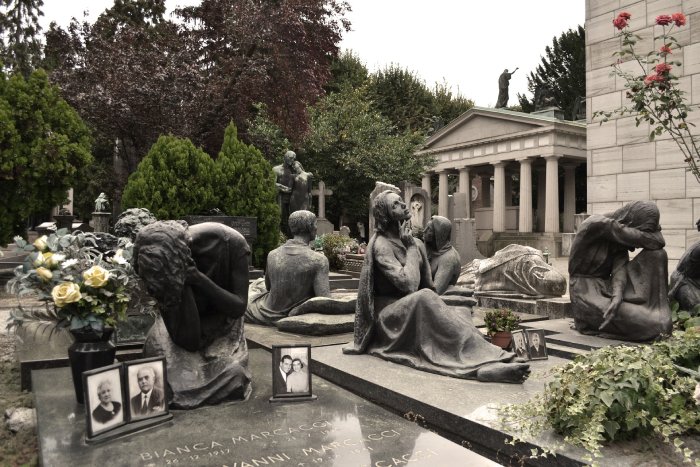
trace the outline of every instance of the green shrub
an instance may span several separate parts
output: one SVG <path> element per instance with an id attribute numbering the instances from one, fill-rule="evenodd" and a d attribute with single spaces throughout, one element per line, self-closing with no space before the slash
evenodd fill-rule
<path id="1" fill-rule="evenodd" d="M 256 265 L 264 265 L 267 254 L 279 244 L 280 209 L 277 203 L 276 178 L 271 166 L 258 149 L 251 145 L 247 145 L 238 139 L 236 126 L 232 122 L 225 130 L 224 141 L 215 163 L 217 195 L 217 206 L 228 215 L 257 217 L 257 239 L 254 246 L 253 257 Z"/>
<path id="2" fill-rule="evenodd" d="M 352 252 L 352 245 L 357 243 L 354 239 L 336 234 L 325 234 L 320 237 L 319 238 L 322 250 L 329 262 L 329 266 L 331 270 L 341 270 L 345 268 L 345 254 Z"/>
<path id="3" fill-rule="evenodd" d="M 587 460 L 602 456 L 600 450 L 604 443 L 655 436 L 672 445 L 675 450 L 689 460 L 693 455 L 678 436 L 699 431 L 700 417 L 693 395 L 696 382 L 676 369 L 673 363 L 696 369 L 700 360 L 700 332 L 694 331 L 679 332 L 667 340 L 646 346 L 627 346 L 607 347 L 576 358 L 573 362 L 553 370 L 553 380 L 546 385 L 543 392 L 524 405 L 510 405 L 501 409 L 501 419 L 508 431 L 515 433 L 516 440 L 537 434 L 551 428 L 563 436 L 565 442 L 585 448 L 590 454 Z"/>
<path id="4" fill-rule="evenodd" d="M 169 135 L 160 137 L 129 178 L 122 197 L 122 209 L 139 207 L 148 209 L 159 219 L 182 219 L 185 215 L 199 214 L 216 207 L 217 198 L 215 193 L 214 162 L 202 149 L 194 146 L 190 140 Z"/>

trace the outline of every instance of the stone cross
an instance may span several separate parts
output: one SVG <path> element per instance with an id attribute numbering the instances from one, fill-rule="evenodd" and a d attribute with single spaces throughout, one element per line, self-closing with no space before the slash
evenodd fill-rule
<path id="1" fill-rule="evenodd" d="M 325 218 L 325 196 L 329 196 L 333 195 L 333 190 L 325 188 L 325 183 L 321 180 L 319 180 L 318 185 L 318 189 L 313 189 L 310 193 L 314 196 L 318 196 L 318 218 Z"/>

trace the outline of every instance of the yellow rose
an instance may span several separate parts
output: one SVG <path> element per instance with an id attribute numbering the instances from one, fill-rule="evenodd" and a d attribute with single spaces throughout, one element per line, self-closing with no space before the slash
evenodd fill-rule
<path id="1" fill-rule="evenodd" d="M 94 288 L 98 288 L 106 285 L 110 276 L 109 272 L 100 266 L 96 265 L 83 272 L 84 283 L 89 286 Z"/>
<path id="2" fill-rule="evenodd" d="M 53 288 L 51 294 L 57 307 L 62 307 L 68 304 L 78 302 L 82 297 L 78 284 L 71 282 L 63 282 Z"/>
<path id="3" fill-rule="evenodd" d="M 54 257 L 54 254 L 51 252 L 47 252 L 43 253 L 43 262 L 46 266 L 51 267 L 55 266 L 58 264 Z"/>
<path id="4" fill-rule="evenodd" d="M 47 237 L 48 236 L 44 235 L 35 240 L 33 243 L 34 246 L 37 250 L 42 251 L 47 248 Z"/>
<path id="5" fill-rule="evenodd" d="M 38 267 L 36 270 L 37 276 L 46 281 L 47 281 L 51 280 L 53 276 L 52 272 L 48 269 L 43 267 Z"/>

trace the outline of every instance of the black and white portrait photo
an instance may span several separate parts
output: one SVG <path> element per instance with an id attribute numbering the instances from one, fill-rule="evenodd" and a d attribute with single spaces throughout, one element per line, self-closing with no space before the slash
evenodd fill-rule
<path id="1" fill-rule="evenodd" d="M 528 351 L 527 340 L 526 336 L 522 330 L 516 330 L 512 332 L 512 350 L 518 357 L 529 360 L 530 358 Z"/>
<path id="2" fill-rule="evenodd" d="M 310 345 L 296 345 L 294 346 L 273 346 L 273 397 L 284 397 L 307 396 L 311 396 L 311 373 L 309 368 L 310 356 Z"/>
<path id="3" fill-rule="evenodd" d="M 168 403 L 165 396 L 165 385 L 166 377 L 165 362 L 163 358 L 136 360 L 126 364 L 126 370 L 130 420 L 144 419 L 161 415 L 167 412 Z"/>
<path id="4" fill-rule="evenodd" d="M 548 358 L 545 339 L 545 332 L 541 329 L 526 329 L 528 344 L 528 350 L 531 360 L 547 359 Z"/>
<path id="5" fill-rule="evenodd" d="M 83 386 L 85 393 L 86 415 L 88 432 L 88 436 L 92 437 L 125 424 L 126 420 L 121 373 L 122 369 L 122 364 L 116 364 L 83 373 Z"/>

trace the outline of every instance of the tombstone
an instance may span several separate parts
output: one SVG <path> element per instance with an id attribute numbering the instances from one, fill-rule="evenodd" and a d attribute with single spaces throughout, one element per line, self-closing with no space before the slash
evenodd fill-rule
<path id="1" fill-rule="evenodd" d="M 252 252 L 254 244 L 257 239 L 257 217 L 214 215 L 207 216 L 203 215 L 190 215 L 184 217 L 185 222 L 190 226 L 207 222 L 214 222 L 223 224 L 236 230 L 244 237 Z"/>
<path id="2" fill-rule="evenodd" d="M 325 184 L 321 179 L 318 183 L 318 188 L 311 191 L 312 196 L 318 196 L 317 235 L 322 235 L 332 233 L 334 229 L 333 224 L 325 218 L 325 197 L 333 195 L 333 190 L 325 188 Z"/>
<path id="3" fill-rule="evenodd" d="M 458 219 L 468 219 L 469 217 L 467 210 L 468 197 L 471 195 L 467 193 L 454 193 L 452 196 L 452 203 L 451 209 L 453 217 L 451 220 L 454 221 Z"/>
<path id="4" fill-rule="evenodd" d="M 374 233 L 375 227 L 375 223 L 374 216 L 372 211 L 372 207 L 374 204 L 374 198 L 382 192 L 386 190 L 390 190 L 400 195 L 401 195 L 401 190 L 397 186 L 390 184 L 378 181 L 375 182 L 375 187 L 369 196 L 369 226 L 368 237 L 372 238 L 371 237 Z"/>
<path id="5" fill-rule="evenodd" d="M 339 235 L 342 237 L 350 237 L 350 228 L 347 226 L 345 225 L 341 227 L 339 231 Z"/>
<path id="6" fill-rule="evenodd" d="M 420 232 L 424 229 L 431 217 L 432 207 L 432 203 L 430 195 L 426 190 L 420 187 L 407 183 L 404 188 L 404 200 L 411 211 L 411 225 L 413 230 L 419 230 Z"/>
<path id="7" fill-rule="evenodd" d="M 476 219 L 455 218 L 452 223 L 452 244 L 458 252 L 460 256 L 460 261 L 463 266 L 474 259 L 482 259 L 485 257 L 478 251 L 476 240 L 477 240 L 476 223 Z"/>

